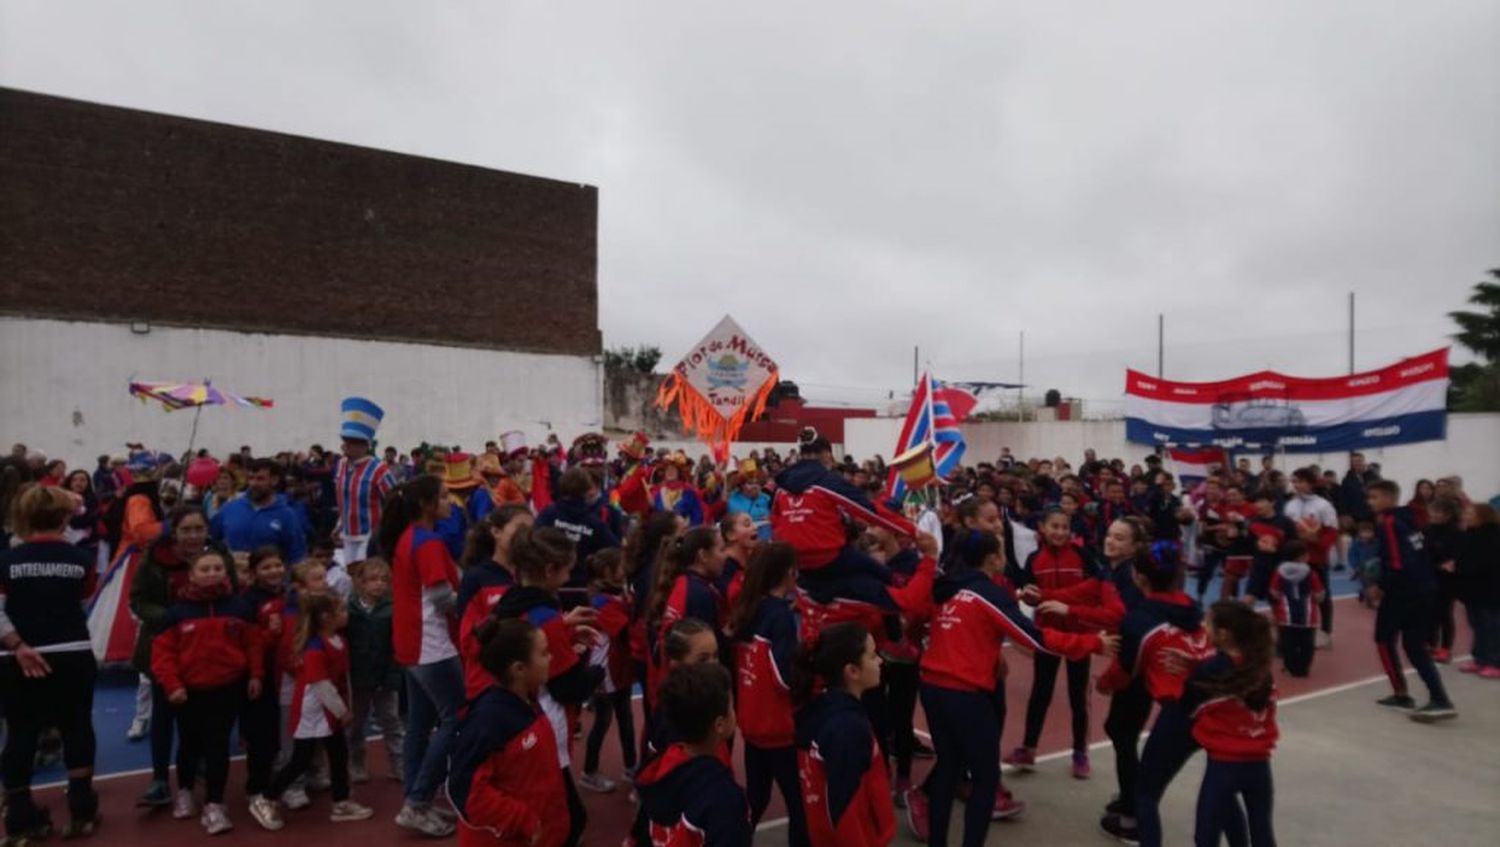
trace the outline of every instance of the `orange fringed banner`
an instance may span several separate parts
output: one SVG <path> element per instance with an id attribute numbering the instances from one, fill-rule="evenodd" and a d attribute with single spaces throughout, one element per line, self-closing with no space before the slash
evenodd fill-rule
<path id="1" fill-rule="evenodd" d="M 730 446 L 745 423 L 762 414 L 772 390 L 779 381 L 779 367 L 728 315 L 682 359 L 663 383 L 657 397 L 657 406 L 664 409 L 676 404 L 686 431 L 708 444 L 720 462 L 727 461 Z"/>

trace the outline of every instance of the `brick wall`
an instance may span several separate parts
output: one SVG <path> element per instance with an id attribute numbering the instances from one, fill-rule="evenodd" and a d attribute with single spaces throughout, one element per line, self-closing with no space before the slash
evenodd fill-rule
<path id="1" fill-rule="evenodd" d="M 597 190 L 592 187 L 262 131 L 0 89 L 0 313 L 97 320 L 135 320 L 225 329 L 339 336 L 584 355 L 599 353 L 596 274 Z"/>

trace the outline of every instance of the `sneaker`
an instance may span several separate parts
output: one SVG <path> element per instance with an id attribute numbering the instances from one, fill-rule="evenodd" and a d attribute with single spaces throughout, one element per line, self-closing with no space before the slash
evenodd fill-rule
<path id="1" fill-rule="evenodd" d="M 1433 701 L 1412 712 L 1409 716 L 1414 722 L 1429 723 L 1455 718 L 1457 714 L 1456 710 L 1451 703 Z"/>
<path id="2" fill-rule="evenodd" d="M 145 807 L 158 808 L 171 805 L 172 801 L 171 793 L 167 782 L 163 780 L 154 780 L 150 785 L 147 790 L 136 802 L 136 807 Z"/>
<path id="3" fill-rule="evenodd" d="M 1471 659 L 1461 662 L 1456 666 L 1456 670 L 1461 673 L 1472 674 L 1480 674 L 1483 668 L 1475 661 Z"/>
<path id="4" fill-rule="evenodd" d="M 402 828 L 433 838 L 443 838 L 453 834 L 454 825 L 433 814 L 430 807 L 418 807 L 405 802 L 395 819 L 395 823 Z"/>
<path id="5" fill-rule="evenodd" d="M 333 804 L 330 816 L 330 821 L 336 823 L 360 821 L 371 818 L 374 813 L 373 809 L 351 800 L 345 800 Z"/>
<path id="6" fill-rule="evenodd" d="M 102 814 L 96 811 L 91 818 L 73 819 L 63 828 L 61 835 L 63 839 L 68 840 L 90 837 L 96 833 L 103 820 Z"/>
<path id="7" fill-rule="evenodd" d="M 1010 820 L 1020 815 L 1026 809 L 1026 803 L 1015 799 L 1010 791 L 1004 787 L 1000 787 L 997 792 L 996 799 L 992 812 L 991 819 L 997 821 Z"/>
<path id="8" fill-rule="evenodd" d="M 638 774 L 638 766 L 632 766 L 624 769 L 623 774 L 623 780 L 634 785 Z"/>
<path id="9" fill-rule="evenodd" d="M 1034 750 L 1024 747 L 1018 747 L 1002 760 L 1005 764 L 1009 764 L 1024 772 L 1031 772 L 1034 768 L 1036 762 Z"/>
<path id="10" fill-rule="evenodd" d="M 1396 709 L 1409 711 L 1415 709 L 1416 705 L 1414 699 L 1408 695 L 1402 694 L 1394 694 L 1376 701 L 1378 705 Z"/>
<path id="11" fill-rule="evenodd" d="M 1332 642 L 1331 632 L 1329 633 L 1319 630 L 1315 636 L 1315 643 L 1316 649 L 1324 649 L 1331 648 Z"/>
<path id="12" fill-rule="evenodd" d="M 1482 666 L 1478 671 L 1478 676 L 1485 679 L 1500 679 L 1500 667 L 1494 666 Z"/>
<path id="13" fill-rule="evenodd" d="M 912 754 L 914 758 L 927 759 L 935 758 L 935 751 L 931 746 L 923 742 L 919 737 L 913 740 Z"/>
<path id="14" fill-rule="evenodd" d="M 367 766 L 363 764 L 351 764 L 349 770 L 351 783 L 356 784 L 363 784 L 368 783 L 370 778 Z"/>
<path id="15" fill-rule="evenodd" d="M 141 717 L 133 720 L 127 732 L 127 740 L 134 742 L 142 740 L 146 737 L 149 731 L 149 719 Z"/>
<path id="16" fill-rule="evenodd" d="M 1139 845 L 1139 840 L 1135 820 L 1118 814 L 1107 814 L 1100 821 L 1101 829 L 1121 843 L 1131 845 Z"/>
<path id="17" fill-rule="evenodd" d="M 42 841 L 50 838 L 55 833 L 50 810 L 45 807 L 40 807 L 33 805 L 33 816 L 29 824 L 24 823 L 13 828 L 7 821 L 6 829 L 12 833 L 8 838 L 0 838 L 0 844 L 25 846 L 32 841 Z M 7 808 L 5 813 L 8 820 L 11 809 Z"/>
<path id="18" fill-rule="evenodd" d="M 926 843 L 929 835 L 929 810 L 927 797 L 920 788 L 913 788 L 906 792 L 905 801 L 906 821 L 913 838 L 920 843 Z"/>
<path id="19" fill-rule="evenodd" d="M 429 812 L 445 822 L 452 824 L 456 823 L 458 819 L 458 814 L 452 807 L 444 805 L 433 804 L 428 807 Z"/>
<path id="20" fill-rule="evenodd" d="M 603 794 L 613 792 L 616 787 L 616 782 L 596 773 L 584 773 L 577 780 L 579 786 L 593 792 Z"/>
<path id="21" fill-rule="evenodd" d="M 1447 664 L 1451 663 L 1451 652 L 1448 648 L 1438 647 L 1433 649 L 1432 656 L 1434 662 L 1441 664 Z"/>
<path id="22" fill-rule="evenodd" d="M 172 808 L 172 818 L 180 820 L 189 819 L 198 813 L 191 789 L 180 789 L 176 792 Z"/>
<path id="23" fill-rule="evenodd" d="M 1072 760 L 1072 769 L 1071 771 L 1073 778 L 1083 780 L 1091 778 L 1091 768 L 1089 756 L 1086 751 L 1081 751 L 1073 753 Z"/>
<path id="24" fill-rule="evenodd" d="M 227 810 L 223 804 L 215 803 L 207 803 L 204 808 L 199 821 L 208 835 L 218 835 L 233 830 L 233 825 L 227 816 Z"/>
<path id="25" fill-rule="evenodd" d="M 282 795 L 280 799 L 281 804 L 288 810 L 297 811 L 305 808 L 309 806 L 311 802 L 306 790 L 294 786 L 286 790 Z"/>
<path id="26" fill-rule="evenodd" d="M 1119 795 L 1115 794 L 1106 806 L 1105 813 L 1106 816 L 1122 816 L 1127 810 Z"/>
<path id="27" fill-rule="evenodd" d="M 284 821 L 281 814 L 280 805 L 275 801 L 262 795 L 253 795 L 249 803 L 249 810 L 250 814 L 257 824 L 267 831 L 280 831 L 284 826 Z"/>

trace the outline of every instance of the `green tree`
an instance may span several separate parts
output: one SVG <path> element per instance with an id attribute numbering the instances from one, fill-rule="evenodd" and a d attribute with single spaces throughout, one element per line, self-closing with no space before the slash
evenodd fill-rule
<path id="1" fill-rule="evenodd" d="M 642 345 L 638 347 L 625 346 L 607 349 L 604 353 L 604 364 L 607 371 L 632 371 L 645 375 L 652 374 L 662 355 L 660 349 L 655 346 Z"/>
<path id="2" fill-rule="evenodd" d="M 1451 371 L 1449 406 L 1453 411 L 1500 411 L 1500 269 L 1489 270 L 1492 279 L 1476 283 L 1468 302 L 1480 309 L 1450 312 L 1448 316 L 1458 325 L 1459 331 L 1450 337 L 1484 361 L 1458 366 Z"/>

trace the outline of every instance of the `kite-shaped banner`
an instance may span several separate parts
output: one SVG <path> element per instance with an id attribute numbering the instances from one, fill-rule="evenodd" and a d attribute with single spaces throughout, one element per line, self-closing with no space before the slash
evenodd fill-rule
<path id="1" fill-rule="evenodd" d="M 728 315 L 683 358 L 663 383 L 657 396 L 657 405 L 664 409 L 676 404 L 686 430 L 711 446 L 721 460 L 727 458 L 729 449 L 745 422 L 755 419 L 763 412 L 770 393 L 779 381 L 779 367 Z"/>

